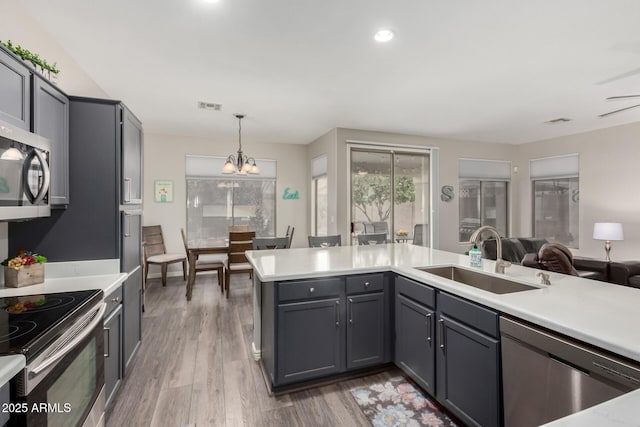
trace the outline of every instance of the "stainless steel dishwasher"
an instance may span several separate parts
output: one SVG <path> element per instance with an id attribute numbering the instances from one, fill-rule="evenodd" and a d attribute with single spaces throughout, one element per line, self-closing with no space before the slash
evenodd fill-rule
<path id="1" fill-rule="evenodd" d="M 640 387 L 640 365 L 555 333 L 509 318 L 501 317 L 500 322 L 502 353 L 502 365 L 505 426 L 510 427 L 536 426 L 569 415 L 613 398 Z"/>

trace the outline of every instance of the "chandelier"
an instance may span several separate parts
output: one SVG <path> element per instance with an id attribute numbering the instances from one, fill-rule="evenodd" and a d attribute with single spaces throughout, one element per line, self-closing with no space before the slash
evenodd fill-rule
<path id="1" fill-rule="evenodd" d="M 227 174 L 231 174 L 233 173 L 242 175 L 251 174 L 259 174 L 260 171 L 253 157 L 248 157 L 242 153 L 241 136 L 241 121 L 245 115 L 237 114 L 234 116 L 238 119 L 239 131 L 239 147 L 237 153 L 237 157 L 233 155 L 228 156 L 222 169 L 222 173 Z"/>

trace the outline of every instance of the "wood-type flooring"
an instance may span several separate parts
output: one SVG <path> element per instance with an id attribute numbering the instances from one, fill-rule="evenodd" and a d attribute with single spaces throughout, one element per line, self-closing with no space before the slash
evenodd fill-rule
<path id="1" fill-rule="evenodd" d="M 216 275 L 197 275 L 192 301 L 187 302 L 185 296 L 185 282 L 179 277 L 169 277 L 166 287 L 162 287 L 159 279 L 150 279 L 147 284 L 142 343 L 129 374 L 123 381 L 115 399 L 106 414 L 108 427 L 133 426 L 191 427 L 220 426 L 366 426 L 370 425 L 350 394 L 350 389 L 383 381 L 401 372 L 395 368 L 386 372 L 274 397 L 269 395 L 258 364 L 251 356 L 252 329 L 252 306 L 251 283 L 247 275 L 233 275 L 231 281 L 231 293 L 229 299 L 224 298 L 217 285 Z"/>

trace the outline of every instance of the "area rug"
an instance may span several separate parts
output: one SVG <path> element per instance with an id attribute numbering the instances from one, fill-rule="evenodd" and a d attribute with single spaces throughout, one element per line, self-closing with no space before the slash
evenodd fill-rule
<path id="1" fill-rule="evenodd" d="M 437 404 L 424 395 L 421 391 L 404 377 L 394 377 L 385 382 L 361 388 L 355 388 L 350 391 L 363 412 L 374 427 L 408 426 L 413 427 L 427 426 L 434 427 L 447 427 L 456 425 L 440 408 Z"/>

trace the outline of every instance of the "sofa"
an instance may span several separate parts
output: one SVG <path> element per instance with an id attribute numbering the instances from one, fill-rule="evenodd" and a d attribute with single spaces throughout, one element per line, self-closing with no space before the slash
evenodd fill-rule
<path id="1" fill-rule="evenodd" d="M 638 288 L 640 288 L 640 261 L 625 261 L 621 262 L 610 262 L 610 276 L 609 278 L 612 283 Z"/>
<path id="2" fill-rule="evenodd" d="M 502 241 L 502 258 L 513 263 L 520 264 L 524 266 L 546 270 L 545 263 L 538 258 L 538 254 L 545 244 L 549 243 L 545 238 L 505 238 L 500 241 Z M 609 263 L 603 260 L 599 260 L 579 257 L 572 257 L 569 252 L 569 257 L 576 274 L 580 277 L 603 281 L 610 281 Z M 496 260 L 496 239 L 483 240 L 481 249 L 484 258 Z M 617 275 L 624 276 L 622 269 Z M 638 268 L 640 275 L 640 264 Z M 622 277 L 618 280 L 624 280 Z"/>

